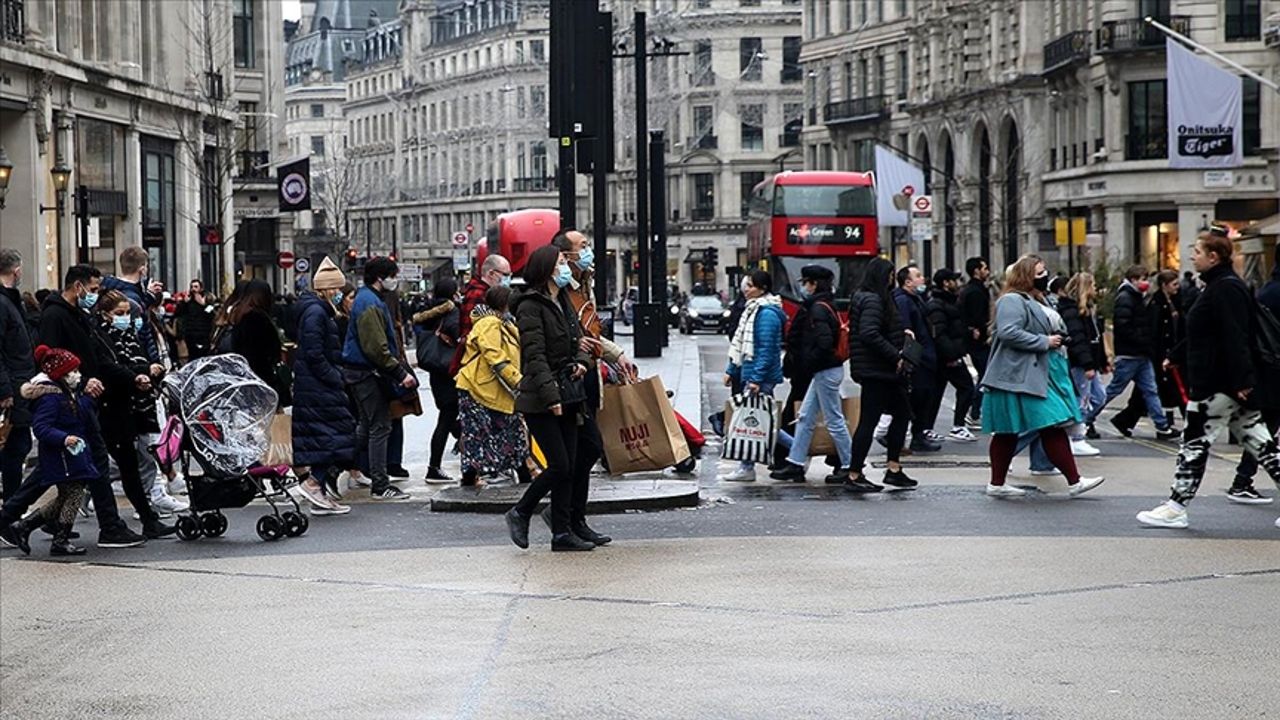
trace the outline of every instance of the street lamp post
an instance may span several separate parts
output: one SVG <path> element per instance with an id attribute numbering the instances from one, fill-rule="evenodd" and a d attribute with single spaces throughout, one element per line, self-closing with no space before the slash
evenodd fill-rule
<path id="1" fill-rule="evenodd" d="M 10 179 L 12 174 L 13 166 L 4 148 L 0 145 L 0 209 L 5 208 L 5 199 Z"/>

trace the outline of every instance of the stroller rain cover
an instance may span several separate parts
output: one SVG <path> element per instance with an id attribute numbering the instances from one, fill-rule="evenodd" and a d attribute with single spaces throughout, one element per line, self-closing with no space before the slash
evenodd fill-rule
<path id="1" fill-rule="evenodd" d="M 278 394 L 254 374 L 242 356 L 229 354 L 201 358 L 184 366 L 164 379 L 166 390 L 175 402 L 176 410 L 194 447 L 213 469 L 228 475 L 239 475 L 261 460 L 270 444 L 269 430 L 277 408 Z"/>

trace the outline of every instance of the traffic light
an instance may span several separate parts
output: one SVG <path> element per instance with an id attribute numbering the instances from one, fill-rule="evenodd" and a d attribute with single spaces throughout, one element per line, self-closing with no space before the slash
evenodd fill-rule
<path id="1" fill-rule="evenodd" d="M 358 256 L 358 254 L 355 248 L 348 248 L 345 254 L 347 269 L 349 270 L 355 267 Z"/>
<path id="2" fill-rule="evenodd" d="M 718 265 L 718 248 L 713 247 L 706 249 L 704 257 L 706 266 L 714 268 Z"/>

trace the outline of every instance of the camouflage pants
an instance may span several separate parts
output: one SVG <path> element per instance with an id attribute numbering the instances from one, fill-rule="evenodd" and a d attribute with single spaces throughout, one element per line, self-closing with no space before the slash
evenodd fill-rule
<path id="1" fill-rule="evenodd" d="M 1188 406 L 1187 423 L 1178 457 L 1171 498 L 1184 505 L 1194 498 L 1204 475 L 1210 447 L 1228 429 L 1235 434 L 1246 452 L 1252 454 L 1280 488 L 1280 450 L 1263 420 L 1261 412 L 1244 407 L 1236 399 L 1225 394 L 1216 394 L 1205 400 L 1193 401 Z"/>

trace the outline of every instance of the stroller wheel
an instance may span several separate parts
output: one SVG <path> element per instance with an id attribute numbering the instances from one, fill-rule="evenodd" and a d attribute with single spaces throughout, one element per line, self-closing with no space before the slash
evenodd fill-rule
<path id="1" fill-rule="evenodd" d="M 260 518 L 256 525 L 257 534 L 265 541 L 272 541 L 281 538 L 285 532 L 285 526 L 281 519 L 273 515 L 265 515 Z"/>
<path id="2" fill-rule="evenodd" d="M 300 513 L 291 510 L 283 513 L 281 518 L 284 522 L 284 531 L 287 536 L 292 537 L 298 537 L 305 533 L 309 527 L 309 521 L 306 516 Z"/>
<path id="3" fill-rule="evenodd" d="M 220 512 L 215 512 L 201 517 L 201 528 L 206 536 L 213 538 L 222 536 L 228 528 L 228 521 L 225 515 Z"/>
<path id="4" fill-rule="evenodd" d="M 189 515 L 183 515 L 178 518 L 176 524 L 176 534 L 181 540 L 188 541 L 197 539 L 201 534 L 201 523 L 197 521 L 196 517 Z"/>

